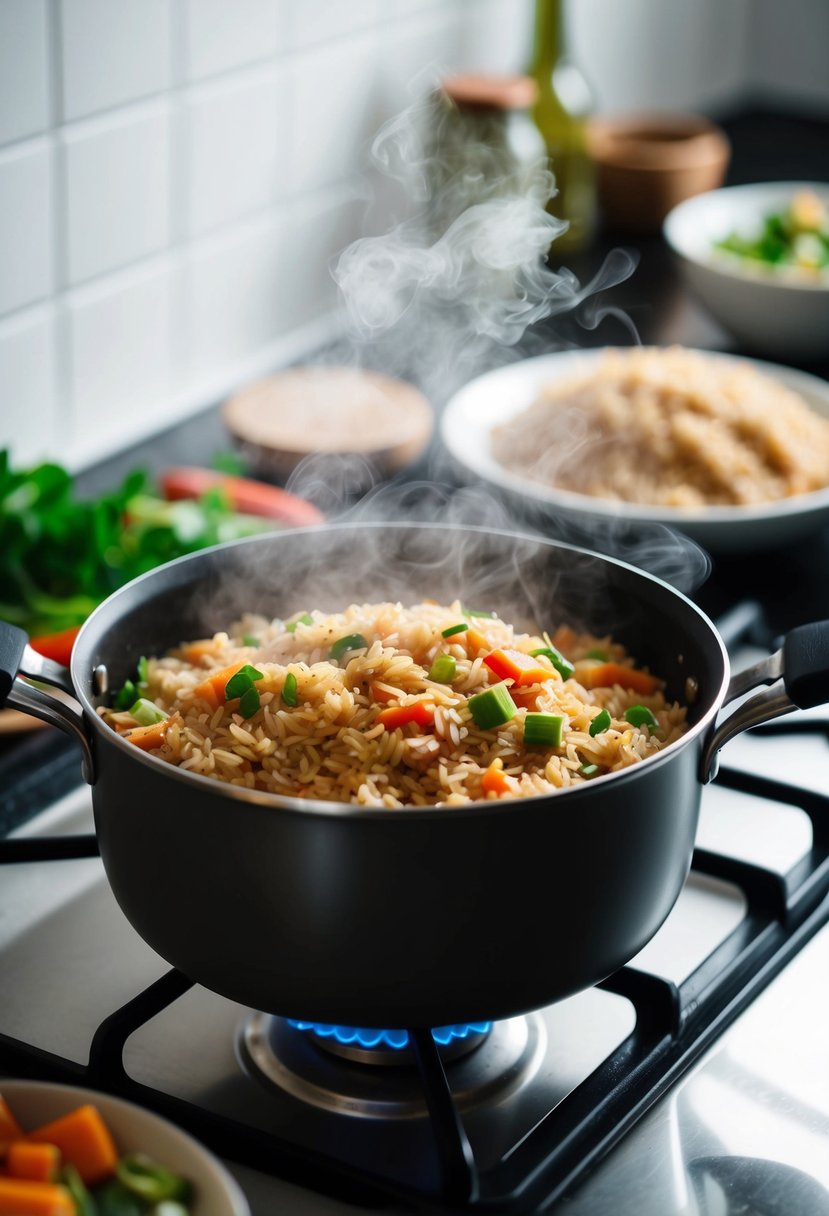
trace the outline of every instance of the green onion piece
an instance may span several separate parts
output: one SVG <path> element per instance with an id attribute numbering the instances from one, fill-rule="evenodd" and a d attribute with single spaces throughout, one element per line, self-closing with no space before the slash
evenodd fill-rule
<path id="1" fill-rule="evenodd" d="M 329 659 L 339 660 L 347 652 L 359 649 L 364 649 L 368 647 L 367 639 L 361 634 L 356 633 L 339 638 L 333 645 L 329 652 Z"/>
<path id="2" fill-rule="evenodd" d="M 192 1193 L 192 1187 L 188 1180 L 159 1165 L 143 1154 L 131 1154 L 121 1158 L 116 1167 L 116 1177 L 121 1184 L 138 1197 L 148 1202 L 157 1203 L 166 1200 L 187 1200 Z"/>
<path id="3" fill-rule="evenodd" d="M 443 630 L 441 636 L 445 639 L 466 631 L 470 628 L 467 623 L 460 623 Z"/>
<path id="4" fill-rule="evenodd" d="M 297 705 L 297 681 L 296 676 L 290 672 L 286 674 L 282 692 L 282 698 L 285 704 L 293 707 Z"/>
<path id="5" fill-rule="evenodd" d="M 447 684 L 451 683 L 455 676 L 457 667 L 456 659 L 452 656 L 447 654 L 441 654 L 435 658 L 430 668 L 428 675 L 429 680 L 440 683 Z"/>
<path id="6" fill-rule="evenodd" d="M 655 729 L 658 725 L 657 719 L 649 708 L 641 705 L 635 705 L 626 710 L 624 716 L 626 721 L 635 727 L 641 727 L 646 726 L 651 729 Z"/>
<path id="7" fill-rule="evenodd" d="M 465 616 L 472 618 L 483 618 L 496 619 L 496 612 L 489 610 L 473 610 L 465 608 L 463 610 Z"/>
<path id="8" fill-rule="evenodd" d="M 607 730 L 611 725 L 612 719 L 610 713 L 606 709 L 602 709 L 598 715 L 593 719 L 589 727 L 589 736 L 594 737 Z"/>
<path id="9" fill-rule="evenodd" d="M 594 763 L 589 763 L 581 766 L 579 770 L 580 774 L 587 778 L 592 777 L 600 771 L 599 766 Z"/>
<path id="10" fill-rule="evenodd" d="M 119 711 L 128 710 L 138 697 L 138 689 L 135 683 L 129 678 L 116 695 L 114 701 L 114 708 Z"/>
<path id="11" fill-rule="evenodd" d="M 470 698 L 468 704 L 474 721 L 480 729 L 492 729 L 509 721 L 517 711 L 517 707 L 511 697 L 505 685 L 501 682 Z"/>
<path id="12" fill-rule="evenodd" d="M 255 687 L 251 686 L 242 695 L 239 702 L 239 713 L 245 718 L 250 718 L 260 709 L 260 696 L 259 692 Z"/>
<path id="13" fill-rule="evenodd" d="M 149 672 L 149 660 L 144 656 L 139 658 L 137 666 L 137 674 L 139 682 L 145 684 L 148 682 Z"/>
<path id="14" fill-rule="evenodd" d="M 263 673 L 249 664 L 244 664 L 227 682 L 225 688 L 225 696 L 228 700 L 241 696 L 253 686 L 253 681 L 263 679 Z"/>
<path id="15" fill-rule="evenodd" d="M 94 1216 L 144 1216 L 147 1211 L 147 1204 L 139 1198 L 119 1181 L 114 1178 L 95 1188 L 94 1203 Z"/>
<path id="16" fill-rule="evenodd" d="M 599 647 L 590 649 L 586 652 L 584 657 L 586 658 L 608 662 L 609 656 L 606 650 Z"/>
<path id="17" fill-rule="evenodd" d="M 285 630 L 290 633 L 295 632 L 297 625 L 301 623 L 307 625 L 313 624 L 313 617 L 307 612 L 302 614 L 293 620 L 285 624 Z"/>
<path id="18" fill-rule="evenodd" d="M 531 747 L 538 747 L 551 748 L 560 746 L 564 721 L 563 716 L 539 712 L 527 713 L 524 724 L 524 745 Z"/>
<path id="19" fill-rule="evenodd" d="M 169 715 L 148 699 L 140 698 L 130 707 L 130 714 L 141 726 L 149 726 L 167 719 Z"/>
<path id="20" fill-rule="evenodd" d="M 76 1216 L 97 1216 L 97 1208 L 91 1196 L 74 1165 L 67 1163 L 60 1172 L 60 1182 L 69 1192 L 74 1203 Z"/>
<path id="21" fill-rule="evenodd" d="M 250 647 L 258 647 L 260 643 L 259 639 L 252 635 L 244 635 L 242 638 L 242 645 Z"/>
<path id="22" fill-rule="evenodd" d="M 547 657 L 564 680 L 568 679 L 573 675 L 575 668 L 556 648 L 549 646 L 533 650 L 529 653 L 534 657 L 542 655 Z"/>

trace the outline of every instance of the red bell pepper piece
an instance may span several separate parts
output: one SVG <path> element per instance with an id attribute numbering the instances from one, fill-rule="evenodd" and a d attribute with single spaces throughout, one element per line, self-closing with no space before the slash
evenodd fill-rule
<path id="1" fill-rule="evenodd" d="M 64 666 L 69 666 L 73 645 L 81 627 L 77 625 L 59 632 L 38 637 L 30 640 L 29 645 L 39 654 Z"/>

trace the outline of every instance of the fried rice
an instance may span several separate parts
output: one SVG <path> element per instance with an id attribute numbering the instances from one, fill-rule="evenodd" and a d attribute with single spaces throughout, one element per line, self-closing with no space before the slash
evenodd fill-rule
<path id="1" fill-rule="evenodd" d="M 687 728 L 685 707 L 666 698 L 661 680 L 634 666 L 621 644 L 561 626 L 552 636 L 522 633 L 494 615 L 469 614 L 459 602 L 444 606 L 426 601 L 407 608 L 398 603 L 352 605 L 341 612 L 308 611 L 283 621 L 250 615 L 214 636 L 182 645 L 165 656 L 142 660 L 138 693 L 159 721 L 147 726 L 135 707 L 101 709 L 105 721 L 126 738 L 179 768 L 237 786 L 294 797 L 389 808 L 424 805 L 456 806 L 477 800 L 548 795 L 645 760 L 679 738 Z M 256 690 L 250 696 L 229 695 L 245 686 Z M 546 741 L 536 741 L 539 722 Z"/>

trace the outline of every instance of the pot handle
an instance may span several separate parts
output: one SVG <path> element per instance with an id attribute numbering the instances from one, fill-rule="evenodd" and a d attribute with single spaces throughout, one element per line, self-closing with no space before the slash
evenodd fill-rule
<path id="1" fill-rule="evenodd" d="M 726 719 L 716 727 L 703 749 L 700 772 L 700 780 L 705 785 L 716 776 L 719 751 L 728 741 L 743 731 L 770 721 L 796 709 L 808 709 L 829 702 L 829 619 L 796 627 L 787 634 L 780 649 L 766 659 L 734 675 L 731 680 L 724 701 L 725 705 L 763 684 L 768 686 L 747 699 Z"/>
<path id="2" fill-rule="evenodd" d="M 27 636 L 23 630 L 0 620 L 0 707 L 9 706 L 55 726 L 72 736 L 82 748 L 82 775 L 89 785 L 94 784 L 95 776 L 91 743 L 80 708 L 76 702 L 53 696 L 26 680 L 33 680 L 54 686 L 74 698 L 74 691 L 69 671 L 55 662 L 40 655 L 29 647 Z"/>

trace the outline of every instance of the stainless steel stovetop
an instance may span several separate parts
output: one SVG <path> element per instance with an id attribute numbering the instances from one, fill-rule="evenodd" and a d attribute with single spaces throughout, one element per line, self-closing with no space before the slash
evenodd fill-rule
<path id="1" fill-rule="evenodd" d="M 597 1164 L 557 1188 L 550 1210 L 570 1215 L 725 1216 L 818 1216 L 829 1211 L 829 937 L 829 896 L 812 899 L 785 964 L 747 953 L 742 985 L 756 984 L 766 968 L 780 971 L 754 999 L 727 995 L 690 1057 L 661 1042 L 663 1078 L 630 1104 L 623 1127 L 593 1138 Z M 357 1168 L 401 1177 L 407 1187 L 437 1186 L 433 1141 L 416 1080 L 405 1078 L 389 1091 L 373 1078 L 355 1081 L 362 1066 L 330 1064 L 305 1042 L 265 1078 L 252 1063 L 285 1029 L 200 987 L 191 987 L 128 1036 L 122 1059 L 129 1079 L 236 1121 L 317 1154 L 331 1151 Z M 774 903 L 774 891 L 794 890 L 817 862 L 811 819 L 797 804 L 800 791 L 829 792 L 829 713 L 824 709 L 781 722 L 778 727 L 736 739 L 724 752 L 724 781 L 704 790 L 696 867 L 666 924 L 631 964 L 631 975 L 655 975 L 684 994 L 678 1039 L 704 1004 L 720 969 L 739 955 L 749 937 L 778 932 L 789 914 Z M 0 1034 L 84 1066 L 100 1022 L 170 970 L 132 930 L 115 903 L 97 858 L 6 865 L 0 888 Z M 609 1056 L 618 1068 L 635 1033 L 638 1011 L 622 986 L 610 984 L 495 1028 L 487 1043 L 446 1066 L 457 1104 L 480 1170 L 521 1168 L 526 1143 L 576 1087 L 590 1090 Z M 257 1216 L 283 1212 L 320 1216 L 366 1209 L 229 1160 Z M 16 833 L 21 838 L 92 830 L 90 793 L 79 786 Z M 735 788 L 758 775 L 795 786 L 788 802 Z M 635 1077 L 649 1066 L 630 1055 Z M 393 1198 L 382 1210 L 409 1211 Z M 734 667 L 756 656 L 745 651 Z"/>

